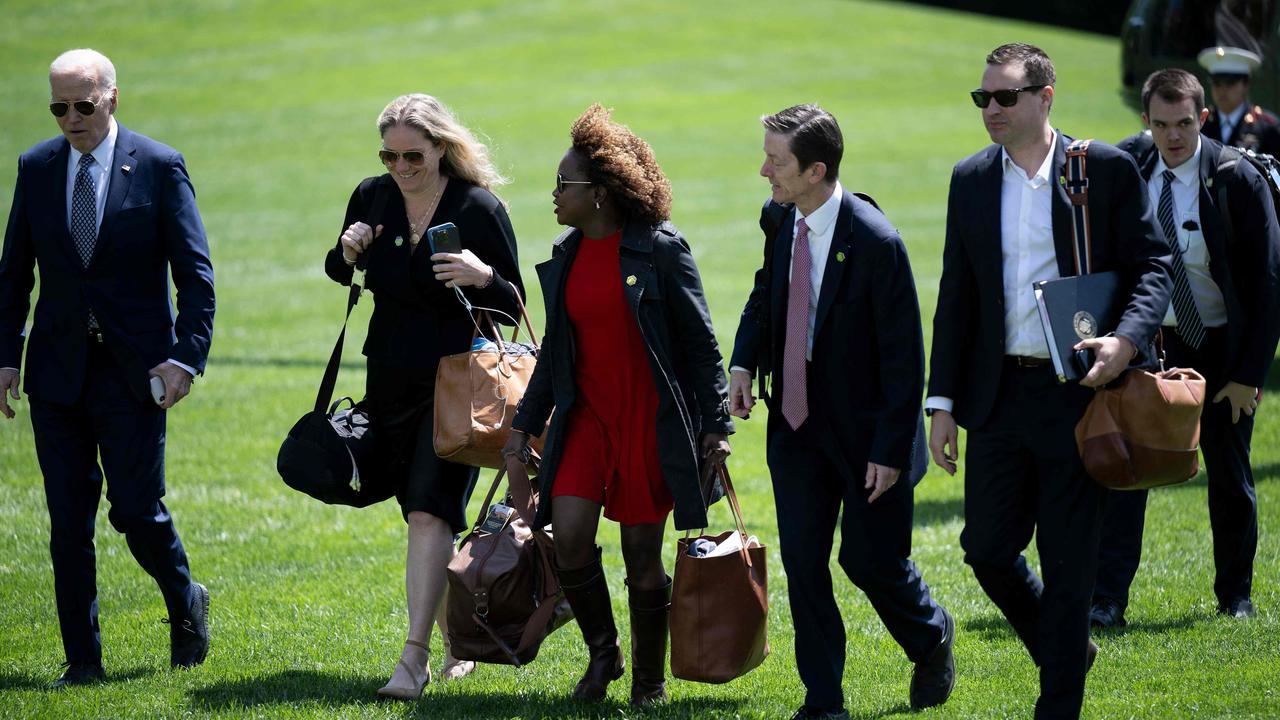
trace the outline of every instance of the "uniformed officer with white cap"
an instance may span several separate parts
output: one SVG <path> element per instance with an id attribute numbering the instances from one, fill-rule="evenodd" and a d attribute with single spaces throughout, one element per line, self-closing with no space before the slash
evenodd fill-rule
<path id="1" fill-rule="evenodd" d="M 1280 120 L 1272 113 L 1252 103 L 1248 98 L 1251 75 L 1262 62 L 1257 54 L 1244 49 L 1218 46 L 1207 48 L 1198 55 L 1198 63 L 1209 72 L 1214 107 L 1202 129 L 1203 134 L 1222 143 L 1274 155 L 1280 155 Z"/>

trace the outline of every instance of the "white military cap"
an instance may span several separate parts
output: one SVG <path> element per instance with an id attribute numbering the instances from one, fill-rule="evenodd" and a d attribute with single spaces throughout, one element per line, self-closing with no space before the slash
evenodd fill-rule
<path id="1" fill-rule="evenodd" d="M 1256 54 L 1247 50 L 1238 48 L 1218 46 L 1207 48 L 1198 54 L 1198 63 L 1212 75 L 1228 74 L 1239 75 L 1251 75 L 1253 70 L 1260 66 L 1261 58 Z"/>

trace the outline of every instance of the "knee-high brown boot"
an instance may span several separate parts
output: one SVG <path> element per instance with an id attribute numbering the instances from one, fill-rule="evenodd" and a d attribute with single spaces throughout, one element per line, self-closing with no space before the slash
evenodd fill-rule
<path id="1" fill-rule="evenodd" d="M 599 557 L 600 550 L 597 546 L 595 561 L 585 567 L 567 570 L 557 567 L 557 575 L 578 623 L 589 651 L 589 663 L 583 676 L 573 692 L 572 698 L 587 701 L 599 701 L 606 696 L 608 683 L 617 679 L 624 673 L 624 663 L 620 648 L 607 585 Z"/>
<path id="2" fill-rule="evenodd" d="M 668 576 L 664 586 L 652 589 L 640 589 L 632 587 L 628 581 L 631 628 L 632 682 L 631 705 L 641 707 L 666 700 L 665 669 L 668 635 L 671 587 L 671 580 Z"/>

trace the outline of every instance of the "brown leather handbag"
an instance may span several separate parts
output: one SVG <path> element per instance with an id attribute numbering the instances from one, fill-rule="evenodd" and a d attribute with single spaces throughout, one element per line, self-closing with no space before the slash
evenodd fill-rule
<path id="1" fill-rule="evenodd" d="M 517 295 L 517 300 L 530 342 L 517 342 L 520 329 L 518 322 L 509 341 L 504 340 L 487 311 L 472 312 L 476 327 L 471 350 L 447 356 L 438 361 L 435 390 L 433 442 L 436 455 L 452 462 L 479 467 L 500 468 L 504 465 L 501 452 L 509 436 L 517 407 L 534 372 L 539 346 L 523 304 Z M 541 436 L 530 438 L 530 447 L 540 453 L 543 440 Z M 493 341 L 484 342 L 481 322 L 489 328 Z"/>
<path id="2" fill-rule="evenodd" d="M 760 665 L 768 655 L 767 618 L 768 614 L 766 548 L 747 534 L 739 504 L 726 467 L 722 462 L 709 466 L 706 472 L 718 474 L 736 523 L 736 529 L 712 536 L 678 538 L 670 612 L 671 672 L 676 678 L 707 683 L 724 683 L 743 675 Z M 697 557 L 689 555 L 689 547 L 699 540 L 708 540 L 719 545 L 736 534 L 742 542 L 739 549 L 728 554 Z"/>
<path id="3" fill-rule="evenodd" d="M 1198 471 L 1199 421 L 1204 403 L 1206 384 L 1201 374 L 1190 368 L 1173 368 L 1156 373 L 1136 369 L 1128 371 L 1115 386 L 1098 389 L 1075 430 L 1077 447 L 1087 472 L 1102 486 L 1117 490 L 1137 490 L 1179 483 L 1194 477 Z"/>
<path id="4" fill-rule="evenodd" d="M 537 503 L 527 473 L 515 462 L 497 473 L 471 532 L 464 538 L 458 552 L 446 567 L 449 589 L 447 605 L 448 631 L 452 653 L 457 659 L 520 666 L 533 660 L 546 636 L 574 617 L 554 572 L 554 544 L 550 528 L 532 532 L 527 519 L 533 519 Z M 508 494 L 503 503 L 491 503 L 504 475 L 508 474 Z"/>

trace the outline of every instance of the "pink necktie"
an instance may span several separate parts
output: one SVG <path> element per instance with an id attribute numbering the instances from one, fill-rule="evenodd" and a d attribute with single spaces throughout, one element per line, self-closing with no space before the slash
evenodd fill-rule
<path id="1" fill-rule="evenodd" d="M 808 416 L 806 360 L 811 296 L 811 257 L 808 239 L 809 229 L 803 217 L 797 224 L 797 231 L 792 250 L 792 263 L 788 302 L 783 361 L 783 374 L 784 388 L 782 402 L 782 414 L 793 429 L 798 429 Z"/>

